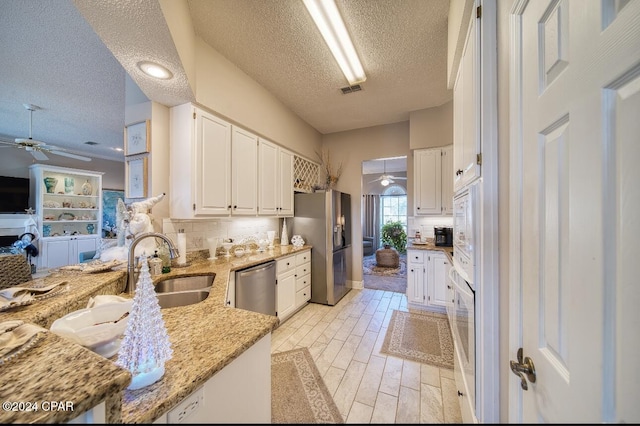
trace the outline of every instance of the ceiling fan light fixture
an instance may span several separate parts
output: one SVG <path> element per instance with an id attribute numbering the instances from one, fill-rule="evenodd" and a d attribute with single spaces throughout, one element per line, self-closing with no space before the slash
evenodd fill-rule
<path id="1" fill-rule="evenodd" d="M 350 85 L 354 85 L 364 82 L 366 78 L 363 68 L 354 47 L 334 0 L 304 0 L 304 4 L 322 35 L 337 62 Z"/>
<path id="2" fill-rule="evenodd" d="M 159 64 L 153 62 L 147 61 L 142 61 L 137 64 L 139 69 L 149 76 L 160 79 L 171 79 L 173 76 L 172 72 L 165 67 Z"/>
<path id="3" fill-rule="evenodd" d="M 380 181 L 382 182 L 380 182 L 382 186 L 388 186 L 390 184 L 390 180 L 385 177 L 385 178 Z"/>

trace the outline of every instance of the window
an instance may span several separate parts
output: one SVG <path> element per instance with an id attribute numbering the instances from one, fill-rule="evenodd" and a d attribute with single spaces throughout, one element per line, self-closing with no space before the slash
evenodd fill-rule
<path id="1" fill-rule="evenodd" d="M 382 225 L 390 221 L 400 221 L 403 225 L 405 232 L 407 232 L 407 201 L 406 192 L 404 188 L 398 185 L 392 185 L 385 189 L 385 190 L 381 196 L 381 225 Z"/>

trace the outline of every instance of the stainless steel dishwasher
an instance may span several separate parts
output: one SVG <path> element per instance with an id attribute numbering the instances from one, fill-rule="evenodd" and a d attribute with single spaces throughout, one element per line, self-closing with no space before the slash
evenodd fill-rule
<path id="1" fill-rule="evenodd" d="M 245 269 L 236 271 L 235 276 L 235 292 L 236 308 L 257 312 L 269 315 L 276 316 L 276 263 L 274 260 Z"/>

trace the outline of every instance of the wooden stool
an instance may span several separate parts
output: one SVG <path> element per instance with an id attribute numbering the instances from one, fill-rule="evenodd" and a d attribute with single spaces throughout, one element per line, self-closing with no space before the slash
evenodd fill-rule
<path id="1" fill-rule="evenodd" d="M 389 248 L 387 249 L 383 248 L 376 251 L 376 260 L 377 266 L 395 268 L 399 267 L 399 255 L 397 251 L 393 248 Z"/>

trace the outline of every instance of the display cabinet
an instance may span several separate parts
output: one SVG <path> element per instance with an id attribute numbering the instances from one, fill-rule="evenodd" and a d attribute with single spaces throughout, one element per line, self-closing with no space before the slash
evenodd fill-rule
<path id="1" fill-rule="evenodd" d="M 78 263 L 80 253 L 89 249 L 95 251 L 102 233 L 102 173 L 40 164 L 30 165 L 30 205 L 35 207 L 39 237 L 38 241 L 40 253 L 37 259 L 39 269 L 46 269 Z"/>

